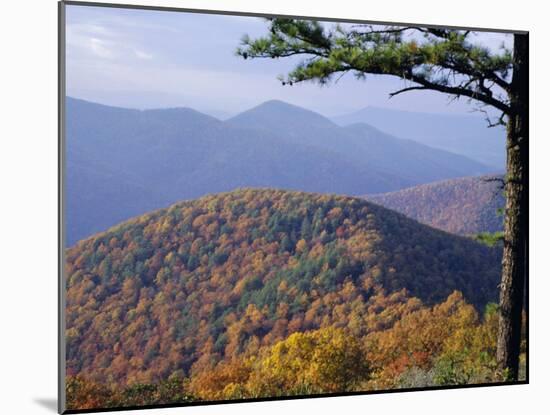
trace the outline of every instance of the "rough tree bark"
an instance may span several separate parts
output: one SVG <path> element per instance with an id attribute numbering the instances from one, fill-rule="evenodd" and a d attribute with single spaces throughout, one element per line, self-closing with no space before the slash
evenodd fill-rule
<path id="1" fill-rule="evenodd" d="M 511 82 L 510 101 L 511 112 L 508 117 L 507 132 L 507 146 L 506 208 L 504 232 L 503 271 L 501 283 L 499 329 L 497 344 L 497 359 L 499 367 L 508 380 L 517 380 L 521 338 L 522 311 L 524 304 L 527 264 L 528 224 L 528 79 L 528 34 L 515 34 L 514 39 L 513 77 Z"/>

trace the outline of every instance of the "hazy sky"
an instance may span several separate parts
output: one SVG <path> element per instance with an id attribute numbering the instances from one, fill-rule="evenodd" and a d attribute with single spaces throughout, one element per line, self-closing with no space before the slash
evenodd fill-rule
<path id="1" fill-rule="evenodd" d="M 472 108 L 464 101 L 450 103 L 445 95 L 432 92 L 414 92 L 388 99 L 388 93 L 403 86 L 403 81 L 391 77 L 370 76 L 364 81 L 358 81 L 350 74 L 343 77 L 337 84 L 323 87 L 310 83 L 283 87 L 276 77 L 285 73 L 294 66 L 291 60 L 244 60 L 234 55 L 244 33 L 252 36 L 264 34 L 267 26 L 265 21 L 258 18 L 158 11 L 135 10 L 69 5 L 67 9 L 67 95 L 107 104 L 135 108 L 150 108 L 186 106 L 215 115 L 231 115 L 271 99 L 278 99 L 314 110 L 329 116 L 342 114 L 370 106 L 425 112 L 468 113 Z M 497 49 L 502 43 L 511 44 L 511 36 L 493 33 L 478 34 L 479 40 Z"/>

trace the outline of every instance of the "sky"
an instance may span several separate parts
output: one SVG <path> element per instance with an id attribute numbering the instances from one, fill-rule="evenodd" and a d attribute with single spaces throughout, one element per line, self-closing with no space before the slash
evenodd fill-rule
<path id="1" fill-rule="evenodd" d="M 266 33 L 267 23 L 261 18 L 249 17 L 68 5 L 66 11 L 66 85 L 67 95 L 109 105 L 140 109 L 176 107 L 190 107 L 217 117 L 226 118 L 271 99 L 277 99 L 330 116 L 345 114 L 370 106 L 420 112 L 470 114 L 474 108 L 466 100 L 450 101 L 448 96 L 435 92 L 420 91 L 398 95 L 390 100 L 389 93 L 403 87 L 404 81 L 391 77 L 369 76 L 364 80 L 358 80 L 348 73 L 336 83 L 326 86 L 310 83 L 282 86 L 277 76 L 288 72 L 297 61 L 292 59 L 268 60 L 244 60 L 234 54 L 243 35 L 258 36 Z M 495 49 L 504 43 L 510 47 L 512 36 L 498 33 L 479 33 L 478 38 L 485 44 Z"/>

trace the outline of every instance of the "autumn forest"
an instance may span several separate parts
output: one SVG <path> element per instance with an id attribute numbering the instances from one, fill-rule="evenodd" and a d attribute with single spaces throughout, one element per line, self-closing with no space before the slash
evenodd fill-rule
<path id="1" fill-rule="evenodd" d="M 495 305 L 500 264 L 500 249 L 488 247 L 465 237 L 453 236 L 361 199 L 287 191 L 244 189 L 181 203 L 131 220 L 77 244 L 67 251 L 67 388 L 73 407 L 84 408 L 152 404 L 199 400 L 247 398 L 490 382 L 500 380 L 495 369 Z"/>

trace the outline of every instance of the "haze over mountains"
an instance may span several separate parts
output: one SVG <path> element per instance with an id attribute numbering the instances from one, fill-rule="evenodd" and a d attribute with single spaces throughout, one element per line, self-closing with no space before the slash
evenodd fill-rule
<path id="1" fill-rule="evenodd" d="M 423 145 L 411 140 L 405 140 L 391 136 L 365 123 L 357 123 L 343 128 L 317 113 L 279 101 L 269 101 L 227 120 L 230 124 L 245 128 L 253 128 L 258 130 L 275 131 L 293 143 L 322 148 L 345 156 L 352 161 L 365 164 L 379 171 L 388 173 L 400 179 L 400 187 L 405 183 L 423 183 L 432 181 L 441 176 L 455 177 L 473 174 L 490 168 L 463 157 Z"/>
<path id="2" fill-rule="evenodd" d="M 360 195 L 393 191 L 423 183 L 455 177 L 479 175 L 491 172 L 495 169 L 466 157 L 394 137 L 366 124 L 341 127 L 319 114 L 278 101 L 269 101 L 224 122 L 188 108 L 139 111 L 106 106 L 67 97 L 67 241 L 68 245 L 129 218 L 183 199 L 192 199 L 206 194 L 232 190 L 239 187 L 266 187 L 315 192 Z"/>
<path id="3" fill-rule="evenodd" d="M 358 111 L 331 118 L 338 124 L 344 126 L 360 122 L 366 123 L 398 137 L 411 139 L 426 145 L 463 155 L 480 162 L 494 167 L 496 171 L 503 171 L 505 166 L 505 133 L 503 127 L 488 128 L 488 124 L 482 116 L 476 116 L 448 114 L 440 114 L 404 111 L 373 107 L 367 107 Z"/>

